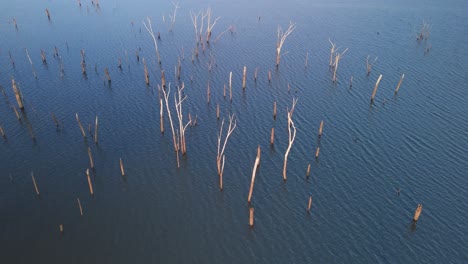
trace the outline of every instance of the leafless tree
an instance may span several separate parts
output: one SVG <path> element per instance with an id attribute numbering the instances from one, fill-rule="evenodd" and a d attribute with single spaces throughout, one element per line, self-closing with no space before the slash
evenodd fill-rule
<path id="1" fill-rule="evenodd" d="M 149 17 L 147 17 L 147 25 L 144 20 L 143 22 L 142 22 L 144 26 L 153 39 L 154 44 L 155 48 L 156 55 L 158 60 L 158 63 L 161 64 L 161 61 L 158 47 L 157 40 L 152 27 L 151 21 Z"/>
<path id="2" fill-rule="evenodd" d="M 187 97 L 182 95 L 185 87 L 183 82 L 180 88 L 178 88 L 178 96 L 174 98 L 175 100 L 175 104 L 177 115 L 179 122 L 179 142 L 182 155 L 186 155 L 186 149 L 185 132 L 186 128 L 190 125 L 191 121 L 189 120 L 187 124 L 184 124 L 183 121 L 182 102 L 183 103 Z"/>
<path id="3" fill-rule="evenodd" d="M 218 137 L 217 160 L 216 158 L 217 164 L 218 175 L 220 178 L 220 188 L 222 191 L 223 187 L 223 183 L 222 179 L 223 175 L 225 161 L 225 157 L 224 152 L 229 138 L 236 127 L 236 120 L 234 119 L 234 115 L 230 115 L 229 118 L 229 125 L 224 139 L 224 143 L 222 143 L 222 139 L 224 123 L 224 118 L 221 124 L 220 131 L 218 135 Z"/>
<path id="4" fill-rule="evenodd" d="M 288 156 L 294 142 L 296 134 L 296 128 L 292 119 L 292 116 L 298 99 L 293 99 L 293 101 L 291 109 L 287 111 L 288 125 L 288 141 L 289 143 L 286 151 L 284 156 L 283 177 L 284 181 L 288 180 L 287 179 L 287 162 Z"/>
<path id="5" fill-rule="evenodd" d="M 277 35 L 276 55 L 276 67 L 278 67 L 280 62 L 281 54 L 281 50 L 284 43 L 286 39 L 294 30 L 296 26 L 296 24 L 292 22 L 291 21 L 288 28 L 285 32 L 278 24 Z"/>
<path id="6" fill-rule="evenodd" d="M 173 15 L 169 15 L 170 19 L 170 25 L 169 32 L 172 32 L 174 24 L 176 20 L 177 9 L 181 8 L 179 7 L 179 3 L 177 2 L 172 2 L 174 6 L 174 11 Z"/>

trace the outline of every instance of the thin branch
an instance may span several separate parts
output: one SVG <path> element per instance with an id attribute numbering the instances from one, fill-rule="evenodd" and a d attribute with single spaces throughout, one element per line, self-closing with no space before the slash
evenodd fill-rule
<path id="1" fill-rule="evenodd" d="M 298 99 L 293 99 L 293 101 L 291 109 L 287 112 L 288 124 L 288 140 L 289 144 L 284 156 L 283 177 L 284 181 L 288 180 L 287 179 L 287 162 L 288 156 L 294 142 L 296 134 L 296 128 L 292 119 L 292 116 Z"/>
<path id="2" fill-rule="evenodd" d="M 148 17 L 147 16 L 147 20 L 148 26 L 145 22 L 145 21 L 142 22 L 144 26 L 153 39 L 153 43 L 154 41 L 156 56 L 157 54 L 158 63 L 161 64 L 161 61 L 158 46 L 157 42 L 156 37 L 153 30 L 150 18 Z"/>
<path id="3" fill-rule="evenodd" d="M 281 54 L 281 50 L 284 43 L 286 39 L 294 30 L 296 26 L 296 24 L 292 22 L 291 21 L 288 28 L 285 32 L 278 24 L 277 34 L 276 55 L 276 67 L 278 67 L 280 62 Z"/>

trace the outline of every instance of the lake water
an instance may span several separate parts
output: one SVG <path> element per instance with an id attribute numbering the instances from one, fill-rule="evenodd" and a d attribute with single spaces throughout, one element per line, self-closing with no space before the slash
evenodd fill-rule
<path id="1" fill-rule="evenodd" d="M 468 263 L 468 177 L 468 126 L 467 3 L 463 1 L 304 1 L 210 1 L 180 2 L 173 31 L 169 32 L 169 15 L 175 9 L 170 1 L 100 1 L 99 8 L 86 1 L 44 1 L 19 0 L 0 2 L 0 83 L 7 96 L 0 98 L 0 125 L 6 134 L 6 139 L 0 138 L 0 263 Z M 186 129 L 187 154 L 177 168 L 168 116 L 164 113 L 165 133 L 160 133 L 158 84 L 161 80 L 160 70 L 165 69 L 167 83 L 171 82 L 170 106 L 176 123 L 173 96 L 178 55 L 182 60 L 181 79 L 185 84 L 184 118 L 197 116 L 197 126 Z M 192 63 L 195 35 L 189 12 L 208 8 L 212 7 L 213 17 L 221 16 L 213 30 L 212 43 Z M 233 113 L 238 124 L 227 144 L 223 192 L 219 190 L 216 162 L 217 138 L 222 118 L 226 118 Z M 284 154 L 288 145 L 287 108 L 291 107 L 293 98 L 299 98 L 292 118 L 298 131 L 288 159 L 288 180 L 284 183 L 282 175 Z M 255 209 L 255 225 L 250 229 L 247 199 L 257 146 L 262 148 L 261 164 L 257 173 L 251 206 Z M 277 26 L 287 27 L 291 20 L 298 26 L 285 41 L 280 67 L 275 70 L 275 51 Z M 154 30 L 162 35 L 158 43 L 163 65 L 157 65 L 153 42 L 141 23 L 148 15 L 152 18 Z M 340 61 L 335 84 L 329 66 L 330 38 L 341 51 L 349 48 Z M 94 144 L 92 138 L 83 139 L 75 118 L 77 112 L 87 132 L 97 115 L 99 119 L 99 145 Z M 25 107 L 19 122 L 12 108 L 17 105 L 11 86 L 13 76 L 24 95 Z M 88 146 L 92 150 L 95 166 L 91 174 L 95 194 L 90 196 L 85 170 L 89 167 Z M 424 20 L 431 25 L 429 39 L 419 42 L 415 39 Z M 146 59 L 151 82 L 149 87 L 145 85 L 142 60 L 136 61 L 136 50 Z M 223 85 L 228 85 L 231 70 L 233 74 L 233 99 L 223 98 Z M 86 51 L 87 77 L 81 74 L 81 49 Z M 383 76 L 373 104 L 369 100 L 379 74 Z M 417 225 L 412 224 L 414 211 L 421 202 L 423 210 Z M 366 70 L 366 58 L 378 58 L 368 77 Z M 247 68 L 247 88 L 241 89 L 243 66 Z M 393 92 L 403 73 L 405 77 L 397 96 Z M 56 115 L 63 127 L 56 129 L 50 113 Z M 112 84 L 106 84 L 104 67 L 109 68 Z M 40 194 L 36 195 L 30 173 L 35 175 Z M 270 130 L 275 127 L 275 145 L 270 147 Z M 119 158 L 124 161 L 126 177 L 120 175 Z M 323 137 L 318 141 L 320 120 L 324 120 Z M 40 49 L 46 51 L 47 65 L 41 62 Z M 35 79 L 25 49 L 29 52 L 37 77 Z M 310 194 L 313 198 L 311 213 L 306 210 Z M 53 56 L 56 46 L 63 65 L 63 74 L 59 58 Z M 277 119 L 273 119 L 273 104 L 277 102 Z M 233 31 L 224 33 L 214 44 L 216 38 L 231 25 Z M 310 178 L 305 178 L 308 164 L 312 166 Z M 81 201 L 84 215 L 80 216 L 77 199 Z M 209 104 L 206 91 L 209 81 L 211 92 Z M 314 157 L 317 146 L 321 148 L 318 160 Z M 220 107 L 220 121 L 216 117 L 217 103 Z M 252 76 L 258 66 L 258 81 Z M 47 19 L 45 8 L 50 11 L 51 21 Z M 119 57 L 122 61 L 122 69 L 117 68 Z M 16 63 L 12 67 L 8 51 Z M 308 68 L 304 66 L 308 53 Z"/>

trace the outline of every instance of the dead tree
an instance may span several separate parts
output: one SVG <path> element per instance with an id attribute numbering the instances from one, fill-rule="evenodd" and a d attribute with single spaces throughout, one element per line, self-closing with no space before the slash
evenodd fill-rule
<path id="1" fill-rule="evenodd" d="M 152 26 L 151 21 L 149 17 L 147 17 L 147 20 L 148 26 L 144 21 L 142 22 L 144 26 L 153 39 L 153 43 L 154 41 L 156 56 L 157 54 L 158 63 L 161 64 L 161 61 L 158 46 L 156 37 L 152 28 Z"/>
<path id="2" fill-rule="evenodd" d="M 399 90 L 403 80 L 405 76 L 405 74 L 402 74 L 402 75 L 395 90 L 395 94 L 397 94 Z"/>
<path id="3" fill-rule="evenodd" d="M 177 9 L 181 8 L 179 7 L 179 3 L 178 2 L 174 3 L 173 1 L 174 8 L 174 12 L 172 16 L 170 15 L 169 14 L 170 20 L 170 25 L 169 32 L 173 32 L 172 31 L 176 18 Z"/>
<path id="4" fill-rule="evenodd" d="M 177 115 L 179 122 L 179 132 L 180 130 L 179 136 L 180 136 L 179 140 L 180 148 L 183 156 L 184 155 L 186 154 L 185 133 L 186 128 L 190 125 L 191 121 L 189 120 L 187 124 L 184 124 L 183 121 L 182 102 L 188 97 L 184 96 L 182 97 L 183 92 L 184 88 L 184 83 L 182 83 L 182 85 L 178 90 L 178 96 L 174 98 Z"/>
<path id="5" fill-rule="evenodd" d="M 224 122 L 224 118 L 221 124 L 220 131 L 218 135 L 218 139 L 217 158 L 216 160 L 217 164 L 218 175 L 220 178 L 220 190 L 224 189 L 223 188 L 223 180 L 222 180 L 224 168 L 225 161 L 225 157 L 224 152 L 229 138 L 236 127 L 236 120 L 234 119 L 234 115 L 230 116 L 229 117 L 229 124 L 224 141 L 224 142 L 221 147 L 221 145 L 223 130 Z"/>
<path id="6" fill-rule="evenodd" d="M 337 79 L 336 75 L 339 63 L 339 62 L 342 57 L 346 52 L 348 49 L 349 48 L 345 49 L 342 53 L 336 52 L 335 57 L 335 61 L 333 67 L 334 70 L 333 75 L 333 82 L 336 82 L 337 80 Z"/>
<path id="7" fill-rule="evenodd" d="M 12 77 L 12 88 L 15 95 L 16 100 L 19 108 L 22 109 L 24 109 L 23 97 L 21 92 L 17 85 L 16 84 L 15 80 Z"/>
<path id="8" fill-rule="evenodd" d="M 217 22 L 220 18 L 219 15 L 212 23 L 211 20 L 211 9 L 212 8 L 208 7 L 206 12 L 205 15 L 209 19 L 207 20 L 206 35 L 206 42 L 209 43 L 212 34 L 212 30 L 214 26 L 215 26 Z"/>
<path id="9" fill-rule="evenodd" d="M 25 48 L 25 51 L 31 66 L 32 72 L 35 79 L 37 79 L 37 75 L 35 71 L 35 68 L 31 59 L 28 52 L 27 48 Z"/>
<path id="10" fill-rule="evenodd" d="M 230 31 L 232 32 L 233 27 L 231 24 L 227 29 L 219 34 L 216 38 L 214 42 L 215 43 L 217 43 L 221 37 L 223 35 L 227 32 Z"/>
<path id="11" fill-rule="evenodd" d="M 369 60 L 370 56 L 368 55 L 366 60 L 366 64 L 367 74 L 369 76 L 373 66 L 377 60 L 378 57 L 375 58 L 373 62 L 370 63 Z"/>
<path id="12" fill-rule="evenodd" d="M 174 148 L 177 154 L 178 150 L 178 146 L 176 138 L 175 131 L 173 123 L 168 100 L 170 92 L 170 82 L 167 89 L 167 90 L 163 87 L 162 89 L 161 86 L 158 85 L 159 90 L 162 90 L 166 105 L 166 110 L 167 110 L 170 123 L 172 132 Z"/>
<path id="13" fill-rule="evenodd" d="M 287 111 L 288 125 L 288 141 L 289 143 L 284 156 L 283 177 L 284 181 L 288 180 L 287 179 L 287 162 L 288 156 L 294 142 L 296 134 L 296 128 L 292 119 L 293 112 L 298 99 L 293 99 L 293 101 L 291 109 Z"/>
<path id="14" fill-rule="evenodd" d="M 255 160 L 255 164 L 254 165 L 251 179 L 251 183 L 248 196 L 248 204 L 250 204 L 252 196 L 254 185 L 256 174 L 257 169 L 260 163 L 261 151 L 260 146 L 258 146 L 257 152 L 257 156 Z"/>
<path id="15" fill-rule="evenodd" d="M 423 21 L 419 32 L 417 36 L 417 41 L 426 40 L 429 38 L 430 33 L 430 29 L 431 25 L 424 21 Z"/>
<path id="16" fill-rule="evenodd" d="M 206 16 L 206 14 L 201 11 L 200 11 L 196 14 L 192 11 L 190 11 L 191 20 L 194 27 L 196 39 L 196 43 L 197 45 L 202 42 L 203 27 L 204 23 L 204 19 Z M 200 17 L 200 26 L 198 23 Z"/>
<path id="17" fill-rule="evenodd" d="M 329 38 L 329 41 L 331 45 L 330 56 L 329 63 L 329 67 L 332 68 L 333 64 L 333 57 L 335 53 L 336 45 L 337 44 L 333 43 Z"/>
<path id="18" fill-rule="evenodd" d="M 380 74 L 378 78 L 374 87 L 373 94 L 372 92 L 371 99 L 371 105 L 374 101 L 374 100 L 379 84 L 382 78 L 382 74 Z"/>
<path id="19" fill-rule="evenodd" d="M 281 50 L 284 43 L 286 39 L 294 30 L 296 26 L 296 24 L 292 22 L 291 21 L 288 28 L 285 32 L 278 24 L 277 35 L 276 54 L 276 66 L 278 69 L 279 65 L 281 56 Z"/>
<path id="20" fill-rule="evenodd" d="M 422 204 L 418 204 L 417 208 L 416 209 L 413 217 L 413 221 L 414 223 L 418 221 L 419 218 L 422 211 Z"/>
<path id="21" fill-rule="evenodd" d="M 335 82 L 337 81 L 337 77 L 336 75 L 340 59 L 341 59 L 348 49 L 347 47 L 343 52 L 339 53 L 335 43 L 334 43 L 329 39 L 330 44 L 332 45 L 330 53 L 330 66 L 332 70 L 333 68 L 333 74 L 332 81 Z"/>

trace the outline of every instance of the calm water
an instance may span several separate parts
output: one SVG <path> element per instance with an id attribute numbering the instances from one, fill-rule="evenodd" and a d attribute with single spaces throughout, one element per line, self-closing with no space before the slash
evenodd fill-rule
<path id="1" fill-rule="evenodd" d="M 0 99 L 0 123 L 8 138 L 0 140 L 0 263 L 468 263 L 467 188 L 468 120 L 467 5 L 464 1 L 323 1 L 211 1 L 181 2 L 172 34 L 162 19 L 174 11 L 170 1 L 101 1 L 99 10 L 87 0 L 79 7 L 77 1 L 20 1 L 0 2 L 0 84 L 7 94 Z M 167 80 L 174 83 L 178 54 L 182 59 L 182 79 L 185 83 L 184 115 L 198 116 L 197 126 L 186 130 L 187 152 L 178 170 L 173 148 L 169 123 L 165 112 L 165 135 L 159 132 L 159 110 L 157 85 L 160 81 L 160 68 L 157 64 L 152 41 L 140 22 L 147 16 L 152 17 L 154 30 L 162 33 L 158 43 Z M 213 40 L 232 24 L 234 33 L 225 33 L 192 63 L 191 58 L 196 36 L 188 13 L 209 7 L 221 18 L 213 31 Z M 218 102 L 224 119 L 232 112 L 237 120 L 237 127 L 227 144 L 223 192 L 219 191 L 216 167 L 217 135 L 221 122 L 215 118 Z M 289 157 L 287 183 L 282 180 L 283 157 L 287 146 L 287 110 L 295 97 L 299 99 L 293 116 L 297 129 L 297 136 Z M 287 27 L 289 21 L 297 22 L 297 28 L 286 41 L 279 71 L 274 68 L 277 24 Z M 251 205 L 255 208 L 255 227 L 249 229 L 247 197 L 258 144 L 263 150 Z M 339 64 L 337 84 L 332 83 L 328 63 L 331 38 L 341 50 L 350 48 Z M 82 138 L 74 116 L 77 112 L 86 129 L 99 116 L 99 146 Z M 11 76 L 20 84 L 25 100 L 25 109 L 19 122 L 12 108 L 16 104 L 11 87 Z M 89 165 L 87 146 L 92 148 L 96 168 L 91 175 L 95 191 L 94 198 L 89 193 L 85 172 Z M 415 38 L 423 20 L 432 25 L 429 39 L 418 43 Z M 151 85 L 145 86 L 142 61 L 136 62 L 135 50 L 146 59 L 150 73 Z M 228 83 L 230 70 L 233 74 L 233 100 L 223 99 L 223 85 Z M 80 66 L 80 49 L 86 50 L 88 74 L 84 79 Z M 423 203 L 423 212 L 417 225 L 410 224 L 417 203 Z M 380 73 L 383 77 L 373 105 L 369 103 L 374 84 Z M 378 57 L 370 76 L 366 75 L 366 56 Z M 243 65 L 248 69 L 247 88 L 243 91 L 241 86 Z M 63 124 L 63 129 L 56 130 L 51 117 L 52 111 Z M 60 60 L 53 57 L 55 45 L 63 61 L 64 77 L 60 72 Z M 30 174 L 33 170 L 41 195 L 36 196 Z M 111 87 L 104 80 L 104 67 L 108 67 L 112 78 Z M 405 77 L 397 97 L 393 92 L 402 73 Z M 29 51 L 37 76 L 35 80 L 24 48 Z M 321 119 L 325 121 L 323 138 L 316 140 Z M 272 126 L 276 131 L 274 148 L 268 145 Z M 126 176 L 120 176 L 119 157 L 125 162 Z M 306 211 L 309 194 L 314 197 L 310 215 Z M 47 53 L 47 66 L 41 63 L 40 48 Z M 211 101 L 207 105 L 206 94 L 208 80 L 211 88 Z M 273 101 L 278 105 L 278 118 L 272 118 Z M 80 216 L 76 197 L 81 200 L 85 216 Z M 313 157 L 318 146 L 322 148 L 318 161 Z M 311 177 L 306 180 L 306 168 L 311 163 Z M 254 83 L 253 72 L 257 66 L 259 80 Z M 51 21 L 46 20 L 45 7 L 51 11 Z M 30 128 L 35 132 L 36 142 L 30 138 Z M 15 61 L 15 68 L 10 63 L 8 50 Z M 271 84 L 267 78 L 269 69 L 273 72 Z M 307 52 L 309 66 L 305 70 L 304 63 Z M 117 68 L 118 58 L 122 58 L 122 69 Z M 351 90 L 348 82 L 352 75 L 354 80 Z M 59 233 L 59 224 L 64 226 L 64 234 Z M 18 30 L 11 23 L 16 18 Z M 428 55 L 423 51 L 431 45 Z"/>

